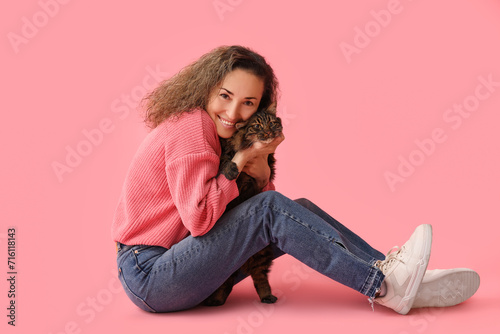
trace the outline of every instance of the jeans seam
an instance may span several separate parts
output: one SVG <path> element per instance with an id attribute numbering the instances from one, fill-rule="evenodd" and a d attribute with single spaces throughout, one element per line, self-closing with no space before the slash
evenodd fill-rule
<path id="1" fill-rule="evenodd" d="M 343 245 L 341 241 L 336 239 L 332 236 L 325 234 L 318 230 L 314 228 L 310 225 L 305 222 L 302 221 L 297 217 L 282 209 L 281 208 L 271 204 L 266 203 L 262 206 L 265 206 L 274 211 L 281 214 L 286 216 L 300 225 L 306 228 L 307 228 L 319 236 L 333 243 L 338 243 L 342 245 Z"/>
<path id="2" fill-rule="evenodd" d="M 359 292 L 366 295 L 369 291 L 374 285 L 376 282 L 378 285 L 379 277 L 377 280 L 377 268 L 373 268 L 373 264 L 369 263 L 358 257 L 349 252 L 340 240 L 337 240 L 333 237 L 325 234 L 315 229 L 310 225 L 300 220 L 299 218 L 276 206 L 268 203 L 264 203 L 262 207 L 267 207 L 272 210 L 278 213 L 286 216 L 300 225 L 310 230 L 319 236 L 324 238 L 343 251 L 347 255 L 356 259 L 361 262 L 365 263 L 371 267 L 370 272 L 365 281 Z M 374 290 L 373 294 L 376 292 Z"/>
<path id="3" fill-rule="evenodd" d="M 370 295 L 369 292 L 375 285 L 379 285 L 380 284 L 378 283 L 382 281 L 382 279 L 378 273 L 378 268 L 372 267 L 371 266 L 370 271 L 370 272 L 365 281 L 360 291 L 363 294 L 369 297 L 374 297 L 374 296 L 376 292 L 376 288 Z"/>
<path id="4" fill-rule="evenodd" d="M 150 311 L 151 312 L 156 313 L 157 311 L 153 308 L 147 304 L 145 300 L 132 291 L 128 285 L 122 272 L 122 268 L 120 266 L 119 268 L 119 277 L 121 277 L 121 281 L 122 281 L 124 286 L 130 294 L 134 296 L 136 298 L 141 301 L 142 304 L 147 307 Z"/>

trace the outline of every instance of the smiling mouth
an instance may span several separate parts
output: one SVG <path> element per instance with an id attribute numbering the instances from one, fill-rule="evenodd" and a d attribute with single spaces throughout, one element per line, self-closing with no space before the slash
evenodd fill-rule
<path id="1" fill-rule="evenodd" d="M 219 116 L 218 117 L 219 119 L 222 124 L 227 126 L 230 127 L 234 127 L 236 123 L 230 122 L 224 119 Z"/>

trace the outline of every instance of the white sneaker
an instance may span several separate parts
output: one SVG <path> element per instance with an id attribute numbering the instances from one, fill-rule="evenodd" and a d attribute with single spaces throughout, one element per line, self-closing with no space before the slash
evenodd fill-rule
<path id="1" fill-rule="evenodd" d="M 432 240 L 432 225 L 424 224 L 417 227 L 408 241 L 396 252 L 389 252 L 384 261 L 378 261 L 375 265 L 385 274 L 386 291 L 385 295 L 374 299 L 376 303 L 386 306 L 401 314 L 407 314 L 413 306 L 414 301 L 427 267 L 430 256 Z"/>
<path id="2" fill-rule="evenodd" d="M 455 269 L 439 270 L 441 269 L 430 270 L 426 272 L 416 296 L 415 300 L 413 304 L 413 308 L 432 307 L 444 307 L 453 306 L 463 302 L 472 296 L 478 290 L 480 282 L 479 276 L 474 270 L 463 268 L 457 268 Z"/>

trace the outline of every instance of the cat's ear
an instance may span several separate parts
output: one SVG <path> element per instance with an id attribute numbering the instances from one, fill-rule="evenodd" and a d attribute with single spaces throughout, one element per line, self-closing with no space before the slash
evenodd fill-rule
<path id="1" fill-rule="evenodd" d="M 270 113 L 274 115 L 278 114 L 277 113 L 277 105 L 276 101 L 272 103 L 266 110 L 266 112 Z"/>
<path id="2" fill-rule="evenodd" d="M 247 123 L 247 121 L 243 122 L 239 122 L 235 124 L 236 129 L 238 130 L 245 126 Z"/>

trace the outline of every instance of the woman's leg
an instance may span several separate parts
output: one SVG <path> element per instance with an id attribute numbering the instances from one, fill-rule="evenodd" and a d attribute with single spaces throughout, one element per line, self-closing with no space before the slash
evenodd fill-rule
<path id="1" fill-rule="evenodd" d="M 367 262 L 372 263 L 376 262 L 378 260 L 384 260 L 385 256 L 379 251 L 373 248 L 365 241 L 342 224 L 336 220 L 312 202 L 305 198 L 295 199 L 294 201 L 310 211 L 314 213 L 339 232 L 342 239 L 343 243 L 349 251 Z M 281 250 L 273 243 L 270 244 L 274 255 L 274 259 L 275 259 L 286 253 Z M 238 274 L 235 278 L 235 284 L 249 276 L 245 273 L 239 271 Z"/>
<path id="2" fill-rule="evenodd" d="M 188 237 L 166 250 L 160 247 L 151 247 L 137 246 L 119 254 L 118 263 L 121 281 L 132 300 L 140 307 L 148 311 L 165 312 L 185 309 L 198 305 L 214 291 L 251 256 L 271 243 L 275 244 L 278 248 L 321 273 L 369 297 L 373 297 L 380 286 L 384 276 L 380 270 L 373 265 L 373 260 L 367 261 L 349 250 L 353 243 L 352 236 L 347 237 L 318 215 L 301 205 L 274 191 L 268 191 L 252 198 L 224 215 L 208 233 L 199 237 Z"/>
<path id="3" fill-rule="evenodd" d="M 399 252 L 385 261 L 374 262 L 373 257 L 361 258 L 349 250 L 350 245 L 343 242 L 348 238 L 312 211 L 274 191 L 269 191 L 253 197 L 236 208 L 224 214 L 208 233 L 199 237 L 187 237 L 167 250 L 163 248 L 138 246 L 119 252 L 118 263 L 121 281 L 131 299 L 140 307 L 148 311 L 165 312 L 185 309 L 198 305 L 214 291 L 251 256 L 268 245 L 272 244 L 317 271 L 373 299 L 380 286 L 386 272 L 391 282 L 391 287 L 402 301 L 394 301 L 387 296 L 378 302 L 401 313 L 407 312 L 412 303 L 426 267 L 430 253 L 431 231 L 430 226 L 420 226 Z M 411 296 L 406 292 L 411 290 Z"/>

